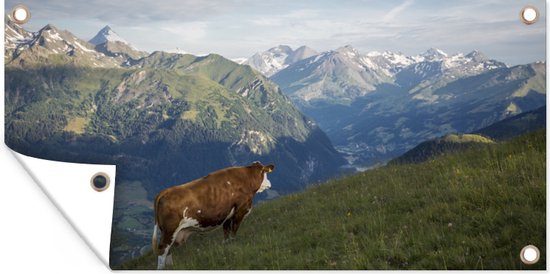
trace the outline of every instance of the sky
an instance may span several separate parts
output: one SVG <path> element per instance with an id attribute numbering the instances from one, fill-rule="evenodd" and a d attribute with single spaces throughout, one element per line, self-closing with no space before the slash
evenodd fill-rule
<path id="1" fill-rule="evenodd" d="M 363 53 L 388 50 L 413 55 L 421 53 L 432 47 L 440 49 L 450 54 L 479 50 L 489 57 L 513 65 L 546 60 L 545 11 L 545 0 L 458 0 L 452 1 L 430 0 L 316 0 L 277 0 L 118 0 L 5 0 L 5 10 L 9 11 L 15 5 L 21 3 L 29 7 L 33 18 L 23 27 L 34 32 L 49 23 L 71 32 L 84 40 L 90 40 L 103 26 L 108 25 L 123 38 L 138 49 L 152 52 L 156 50 L 171 51 L 178 50 L 198 55 L 217 53 L 229 58 L 249 57 L 254 54 L 282 44 L 295 48 L 306 45 L 318 51 L 332 50 L 345 45 L 352 45 Z M 525 25 L 519 19 L 520 11 L 525 4 L 535 5 L 541 13 L 541 19 L 533 25 Z"/>

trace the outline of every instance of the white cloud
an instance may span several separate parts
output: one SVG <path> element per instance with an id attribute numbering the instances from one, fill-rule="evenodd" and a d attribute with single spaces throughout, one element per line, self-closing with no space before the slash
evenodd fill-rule
<path id="1" fill-rule="evenodd" d="M 320 13 L 318 10 L 312 9 L 300 9 L 296 10 L 293 10 L 289 13 L 285 15 L 282 16 L 286 18 L 300 19 L 304 19 L 317 17 L 321 14 Z"/>
<path id="2" fill-rule="evenodd" d="M 254 24 L 258 26 L 271 26 L 269 27 L 281 26 L 283 23 L 285 21 L 281 19 L 283 18 L 275 17 L 259 17 L 261 18 L 250 19 L 249 21 Z"/>
<path id="3" fill-rule="evenodd" d="M 65 0 L 24 0 L 25 4 L 30 7 L 33 17 L 43 19 L 67 18 L 87 20 L 97 19 L 102 20 L 111 24 L 125 24 L 127 25 L 139 23 L 169 21 L 175 20 L 186 21 L 195 21 L 205 17 L 213 17 L 233 10 L 249 3 L 246 2 L 254 0 L 162 0 L 155 1 L 147 0 L 118 1 L 108 0 L 72 0 L 68 2 Z M 6 0 L 5 7 L 9 9 L 16 4 L 20 2 L 19 0 Z"/>
<path id="4" fill-rule="evenodd" d="M 250 19 L 248 21 L 258 26 L 282 26 L 289 23 L 298 22 L 311 19 L 316 19 L 322 16 L 320 11 L 312 9 L 299 9 L 295 10 L 291 10 L 290 12 L 282 14 L 275 14 L 267 16 L 263 14 L 259 16 L 254 16 Z"/>
<path id="5" fill-rule="evenodd" d="M 404 11 L 410 6 L 414 3 L 414 0 L 405 0 L 404 2 L 390 10 L 383 18 L 383 22 L 388 23 L 386 22 L 391 22 L 399 15 Z"/>
<path id="6" fill-rule="evenodd" d="M 189 41 L 189 42 L 193 41 L 200 40 L 206 37 L 207 33 L 207 22 L 197 21 L 196 22 L 176 23 L 170 23 L 160 27 L 160 29 L 167 32 L 172 34 L 177 35 L 177 39 L 184 41 Z"/>

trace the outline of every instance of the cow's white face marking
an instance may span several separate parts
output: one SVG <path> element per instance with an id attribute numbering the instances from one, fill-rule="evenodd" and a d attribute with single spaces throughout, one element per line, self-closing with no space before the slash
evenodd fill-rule
<path id="1" fill-rule="evenodd" d="M 229 181 L 225 182 L 229 185 L 231 185 L 231 182 Z"/>
<path id="2" fill-rule="evenodd" d="M 197 209 L 197 213 L 200 214 L 201 212 L 200 208 L 198 211 Z"/>
<path id="3" fill-rule="evenodd" d="M 258 193 L 265 191 L 267 189 L 271 188 L 271 184 L 267 177 L 267 173 L 264 173 L 264 177 L 261 185 L 257 192 Z"/>

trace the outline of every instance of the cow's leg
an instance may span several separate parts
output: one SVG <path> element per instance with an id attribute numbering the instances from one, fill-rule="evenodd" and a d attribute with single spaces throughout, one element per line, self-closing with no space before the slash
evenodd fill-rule
<path id="1" fill-rule="evenodd" d="M 227 243 L 231 240 L 230 238 L 230 234 L 232 229 L 233 223 L 233 217 L 224 222 L 223 224 L 224 238 L 223 243 Z"/>
<path id="2" fill-rule="evenodd" d="M 173 260 L 171 252 L 166 258 L 165 263 L 166 266 L 173 266 Z"/>
<path id="3" fill-rule="evenodd" d="M 189 229 L 179 229 L 181 230 L 173 232 L 172 240 L 168 248 L 171 248 L 176 247 L 184 243 L 193 232 Z M 165 265 L 166 266 L 173 266 L 173 258 L 171 252 L 168 250 L 169 251 L 164 253 L 165 257 L 164 256 L 162 260 L 163 262 L 163 269 Z M 159 256 L 159 263 L 161 260 L 161 256 Z"/>
<path id="4" fill-rule="evenodd" d="M 189 237 L 192 233 L 193 235 L 193 231 L 189 229 L 183 229 L 176 233 L 175 235 L 174 240 L 174 245 L 178 246 L 186 242 Z M 170 254 L 166 260 L 166 265 L 172 266 L 174 265 L 174 261 L 172 259 L 172 254 Z"/>
<path id="5" fill-rule="evenodd" d="M 163 233 L 161 239 L 161 243 L 159 247 L 159 252 L 157 264 L 157 269 L 160 269 L 158 270 L 164 269 L 166 265 L 168 260 L 172 261 L 171 260 L 170 248 L 172 247 L 173 243 L 171 235 L 166 233 Z M 170 259 L 167 258 L 170 257 Z"/>
<path id="6" fill-rule="evenodd" d="M 235 214 L 232 219 L 231 233 L 230 238 L 235 238 L 236 237 L 236 233 L 239 228 L 242 221 L 248 214 L 250 212 L 252 205 L 252 201 L 249 201 L 238 208 Z"/>
<path id="7" fill-rule="evenodd" d="M 180 218 L 177 214 L 169 214 L 171 215 L 166 215 L 163 219 L 161 232 L 162 231 L 157 264 L 157 269 L 164 269 L 167 263 L 168 257 L 176 239 L 175 235 L 178 229 Z M 171 259 L 168 260 L 171 261 Z"/>

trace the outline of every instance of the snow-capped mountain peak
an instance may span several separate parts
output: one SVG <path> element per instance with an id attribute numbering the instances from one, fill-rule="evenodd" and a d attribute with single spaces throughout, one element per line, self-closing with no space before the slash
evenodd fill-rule
<path id="1" fill-rule="evenodd" d="M 287 45 L 280 45 L 276 47 L 274 47 L 268 50 L 268 52 L 270 52 L 274 54 L 278 54 L 282 55 L 286 54 L 287 55 L 291 53 L 293 51 L 291 47 Z"/>
<path id="2" fill-rule="evenodd" d="M 96 34 L 89 42 L 90 43 L 94 45 L 97 45 L 102 44 L 106 42 L 121 42 L 127 44 L 128 44 L 128 42 L 118 35 L 115 31 L 111 29 L 111 27 L 107 25 Z"/>
<path id="3" fill-rule="evenodd" d="M 407 66 L 415 62 L 412 58 L 400 52 L 383 51 L 382 56 L 383 57 L 388 60 L 391 64 L 397 65 L 402 67 Z"/>
<path id="4" fill-rule="evenodd" d="M 131 58 L 129 59 L 137 60 L 148 55 L 146 52 L 140 51 L 127 42 L 127 41 L 117 34 L 111 27 L 107 25 L 97 33 L 95 37 L 90 40 L 89 39 L 89 43 L 95 46 L 95 50 L 108 56 L 117 58 L 121 57 L 123 59 Z M 125 65 L 131 64 L 125 61 L 126 60 L 122 60 Z"/>
<path id="5" fill-rule="evenodd" d="M 246 62 L 248 59 L 249 58 L 238 57 L 236 58 L 231 58 L 230 60 L 238 64 L 242 64 Z"/>
<path id="6" fill-rule="evenodd" d="M 29 32 L 17 26 L 11 26 L 8 21 L 5 28 L 7 41 L 5 51 L 5 62 L 23 66 L 35 64 L 37 62 L 43 64 L 51 61 L 46 58 L 55 54 L 57 62 L 68 62 L 74 65 L 96 67 L 114 67 L 118 66 L 117 61 L 108 57 L 101 53 L 96 51 L 92 45 L 80 39 L 67 31 L 61 30 L 50 24 L 46 25 L 38 31 L 34 33 Z"/>
<path id="7" fill-rule="evenodd" d="M 371 51 L 364 55 L 363 61 L 368 64 L 370 68 L 375 69 L 381 70 L 384 74 L 388 76 L 392 76 L 403 68 L 412 64 L 416 62 L 413 58 L 406 55 L 400 52 L 394 52 L 386 50 L 382 52 L 376 51 Z"/>
<path id="8" fill-rule="evenodd" d="M 441 50 L 432 48 L 421 54 L 413 56 L 409 56 L 400 52 L 387 51 L 373 51 L 363 54 L 351 46 L 347 45 L 333 50 L 327 51 L 299 62 L 290 65 L 271 77 L 283 89 L 291 90 L 291 94 L 305 104 L 319 100 L 324 100 L 346 104 L 376 89 L 378 85 L 386 83 L 395 84 L 404 88 L 411 88 L 418 85 L 422 82 L 428 83 L 447 83 L 464 77 L 476 75 L 491 70 L 506 67 L 503 63 L 486 58 L 482 53 L 476 50 L 466 54 L 460 53 L 449 55 Z"/>
<path id="9" fill-rule="evenodd" d="M 487 56 L 481 52 L 477 50 L 474 50 L 466 55 L 465 57 L 473 60 L 474 61 L 479 62 L 488 60 Z"/>
<path id="10" fill-rule="evenodd" d="M 440 60 L 448 57 L 448 54 L 441 50 L 436 48 L 430 48 L 425 52 L 420 55 L 421 56 L 425 58 L 427 60 Z"/>
<path id="11" fill-rule="evenodd" d="M 352 46 L 350 45 L 346 45 L 335 50 L 335 52 L 342 53 L 352 58 L 356 57 L 360 55 L 359 51 Z"/>
<path id="12" fill-rule="evenodd" d="M 33 33 L 25 30 L 19 26 L 19 25 L 8 20 L 5 24 L 5 45 L 6 49 L 14 49 L 20 44 L 26 43 L 33 39 Z"/>
<path id="13" fill-rule="evenodd" d="M 301 46 L 295 50 L 289 55 L 285 61 L 286 62 L 290 64 L 294 63 L 307 58 L 318 55 L 319 53 L 313 49 L 306 46 Z"/>
<path id="14" fill-rule="evenodd" d="M 371 51 L 367 53 L 366 56 L 367 57 L 371 57 L 382 56 L 383 53 L 378 51 Z"/>
<path id="15" fill-rule="evenodd" d="M 268 77 L 287 67 L 291 64 L 318 54 L 317 52 L 307 47 L 303 46 L 295 50 L 293 50 L 290 46 L 284 45 L 280 45 L 272 48 L 264 52 L 260 52 L 255 54 L 243 63 L 252 67 Z"/>

